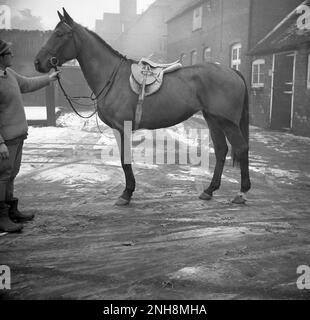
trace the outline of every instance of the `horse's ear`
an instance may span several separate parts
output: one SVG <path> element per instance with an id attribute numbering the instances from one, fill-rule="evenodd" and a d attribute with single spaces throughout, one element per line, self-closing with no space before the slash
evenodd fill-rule
<path id="1" fill-rule="evenodd" d="M 61 22 L 62 20 L 63 22 L 64 18 L 63 15 L 58 11 L 57 12 Z"/>
<path id="2" fill-rule="evenodd" d="M 71 26 L 72 26 L 74 22 L 72 18 L 70 16 L 65 9 L 64 7 L 63 9 L 64 19 L 67 24 Z"/>

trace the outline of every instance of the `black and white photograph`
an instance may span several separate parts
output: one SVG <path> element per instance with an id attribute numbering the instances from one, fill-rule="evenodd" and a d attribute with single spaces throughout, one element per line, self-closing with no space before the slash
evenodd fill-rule
<path id="1" fill-rule="evenodd" d="M 62 0 L 0 0 L 0 300 L 85 300 L 108 301 L 100 310 L 102 320 L 155 316 L 216 319 L 216 312 L 209 318 L 208 302 L 220 300 L 310 300 L 310 0 L 94 0 L 84 1 Z M 124 306 L 129 302 L 145 301 L 145 308 Z"/>

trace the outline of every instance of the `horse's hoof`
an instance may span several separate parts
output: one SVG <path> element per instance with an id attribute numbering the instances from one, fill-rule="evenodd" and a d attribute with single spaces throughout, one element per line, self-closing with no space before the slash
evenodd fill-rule
<path id="1" fill-rule="evenodd" d="M 130 200 L 127 200 L 121 197 L 119 197 L 115 204 L 117 206 L 125 206 L 129 204 L 130 202 Z"/>
<path id="2" fill-rule="evenodd" d="M 208 201 L 212 199 L 212 196 L 208 194 L 205 192 L 203 192 L 199 197 L 199 199 L 203 200 L 207 200 Z"/>
<path id="3" fill-rule="evenodd" d="M 232 201 L 232 203 L 237 204 L 245 204 L 247 200 L 244 194 L 238 194 Z"/>

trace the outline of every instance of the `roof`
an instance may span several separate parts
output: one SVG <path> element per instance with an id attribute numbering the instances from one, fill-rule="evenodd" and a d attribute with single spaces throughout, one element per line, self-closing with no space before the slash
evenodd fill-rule
<path id="1" fill-rule="evenodd" d="M 181 16 L 187 12 L 193 9 L 204 2 L 206 0 L 189 0 L 188 3 L 187 3 L 183 6 L 167 20 L 166 23 L 168 23 L 173 20 Z"/>
<path id="2" fill-rule="evenodd" d="M 310 45 L 310 0 L 305 0 L 301 5 L 296 8 L 277 25 L 276 27 L 254 46 L 254 48 L 249 51 L 248 55 L 260 55 L 296 49 L 304 45 Z M 305 13 L 302 6 L 309 6 L 309 23 L 308 28 L 302 29 L 297 21 L 301 21 L 302 17 Z"/>

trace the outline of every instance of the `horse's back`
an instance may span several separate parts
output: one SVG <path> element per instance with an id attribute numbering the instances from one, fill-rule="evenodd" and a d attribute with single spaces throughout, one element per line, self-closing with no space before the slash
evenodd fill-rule
<path id="1" fill-rule="evenodd" d="M 221 65 L 210 63 L 186 67 L 165 76 L 164 83 L 158 94 L 148 97 L 145 102 L 145 114 L 149 114 L 150 118 L 154 119 L 159 118 L 167 120 L 165 126 L 172 125 L 185 120 L 195 113 L 201 111 L 230 120 L 238 125 L 240 121 L 243 105 L 245 86 L 242 78 L 231 69 Z M 171 124 L 170 118 L 173 120 L 173 124 Z"/>

